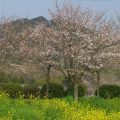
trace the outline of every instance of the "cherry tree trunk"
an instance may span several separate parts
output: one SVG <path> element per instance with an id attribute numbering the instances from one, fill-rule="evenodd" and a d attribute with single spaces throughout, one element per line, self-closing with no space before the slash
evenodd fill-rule
<path id="1" fill-rule="evenodd" d="M 47 70 L 46 79 L 46 89 L 45 98 L 49 98 L 49 87 L 50 75 L 50 69 Z"/>
<path id="2" fill-rule="evenodd" d="M 78 102 L 78 85 L 75 81 L 74 86 L 74 100 Z"/>
<path id="3" fill-rule="evenodd" d="M 97 95 L 99 98 L 99 92 L 100 82 L 100 78 L 99 71 L 96 71 L 97 77 Z"/>

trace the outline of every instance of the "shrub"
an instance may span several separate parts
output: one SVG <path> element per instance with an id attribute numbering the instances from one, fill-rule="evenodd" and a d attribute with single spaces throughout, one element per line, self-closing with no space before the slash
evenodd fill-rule
<path id="1" fill-rule="evenodd" d="M 0 74 L 0 83 L 7 83 L 5 84 L 10 83 L 16 83 L 16 84 L 20 83 L 24 83 L 24 79 L 22 77 L 15 75 L 9 74 L 2 72 Z"/>
<path id="2" fill-rule="evenodd" d="M 10 96 L 8 97 L 14 98 L 18 98 L 22 92 L 22 88 L 19 84 L 7 83 L 9 84 L 4 83 L 0 85 L 0 90 L 8 94 Z"/>
<path id="3" fill-rule="evenodd" d="M 78 88 L 78 96 L 80 97 L 85 96 L 86 91 L 86 87 L 83 85 L 79 85 Z M 74 91 L 74 87 L 72 83 L 68 88 L 66 92 L 66 95 L 72 95 L 73 96 Z"/>
<path id="4" fill-rule="evenodd" d="M 63 86 L 59 84 L 51 83 L 49 85 L 49 98 L 60 98 L 64 97 L 64 93 Z M 44 98 L 46 90 L 46 84 L 44 84 L 41 89 L 41 97 Z"/>
<path id="5" fill-rule="evenodd" d="M 102 85 L 101 87 L 100 85 L 99 92 L 100 97 L 105 98 L 105 99 L 110 98 L 110 99 L 113 98 L 120 97 L 120 86 L 116 85 Z M 95 93 L 96 93 L 96 92 L 95 91 Z"/>
<path id="6" fill-rule="evenodd" d="M 32 97 L 33 98 L 40 97 L 40 88 L 39 88 L 35 86 L 24 86 L 23 88 L 23 92 L 24 98 L 27 98 L 25 99 Z"/>
<path id="7" fill-rule="evenodd" d="M 0 75 L 0 83 L 4 83 L 9 82 L 9 78 L 8 77 L 5 73 L 1 72 Z"/>

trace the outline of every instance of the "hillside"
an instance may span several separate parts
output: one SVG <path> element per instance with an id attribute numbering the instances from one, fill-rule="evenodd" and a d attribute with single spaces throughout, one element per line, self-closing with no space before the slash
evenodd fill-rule
<path id="1" fill-rule="evenodd" d="M 38 24 L 42 22 L 47 23 L 45 24 L 50 24 L 50 21 L 45 18 L 46 17 L 41 16 L 34 18 L 30 19 L 26 18 L 17 19 L 13 21 L 12 20 L 12 25 L 15 26 L 17 31 L 20 32 L 24 29 L 23 28 L 29 27 L 33 27 Z"/>

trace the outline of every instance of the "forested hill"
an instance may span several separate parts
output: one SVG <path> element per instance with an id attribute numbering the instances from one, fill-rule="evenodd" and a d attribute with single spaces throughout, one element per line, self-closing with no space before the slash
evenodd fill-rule
<path id="1" fill-rule="evenodd" d="M 42 16 L 41 16 L 34 18 L 30 19 L 26 18 L 21 18 L 16 20 L 12 22 L 14 24 L 12 25 L 22 24 L 25 23 L 23 24 L 30 25 L 36 25 L 38 23 L 44 22 L 49 23 L 49 19 L 48 21 L 45 17 Z"/>
<path id="2" fill-rule="evenodd" d="M 42 22 L 47 23 L 45 24 L 50 24 L 50 21 L 48 20 L 44 17 L 42 16 L 38 16 L 40 17 L 32 18 L 33 19 L 23 18 L 17 19 L 13 21 L 12 20 L 12 25 L 14 25 L 15 26 L 17 31 L 20 32 L 23 28 L 28 27 L 33 27 L 38 24 Z"/>

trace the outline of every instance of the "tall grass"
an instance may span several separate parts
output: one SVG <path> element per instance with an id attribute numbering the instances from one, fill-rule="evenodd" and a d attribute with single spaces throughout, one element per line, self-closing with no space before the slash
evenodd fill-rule
<path id="1" fill-rule="evenodd" d="M 86 98 L 84 97 L 80 99 L 79 103 L 74 102 L 70 96 L 64 99 L 52 99 L 48 100 L 38 99 L 27 99 L 29 100 L 21 99 L 12 99 L 8 98 L 8 96 L 2 93 L 0 93 L 0 120 L 120 120 L 120 99 L 106 100 L 98 98 L 93 98 L 95 97 L 90 98 Z"/>

